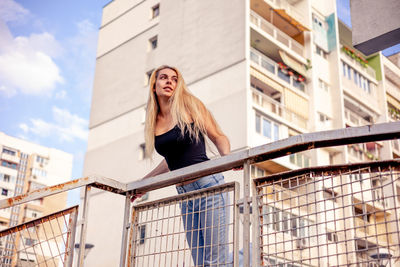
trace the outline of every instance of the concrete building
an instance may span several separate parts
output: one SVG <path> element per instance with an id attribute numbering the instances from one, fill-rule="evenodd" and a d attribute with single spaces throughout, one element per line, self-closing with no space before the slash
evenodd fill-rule
<path id="1" fill-rule="evenodd" d="M 399 119 L 400 104 L 400 67 L 379 53 L 367 58 L 352 47 L 351 30 L 336 18 L 336 1 L 298 0 L 209 0 L 195 1 L 173 0 L 150 0 L 140 1 L 114 0 L 104 7 L 99 36 L 95 77 L 90 120 L 90 129 L 83 175 L 98 174 L 124 182 L 140 179 L 161 160 L 157 154 L 152 162 L 144 158 L 144 124 L 145 106 L 148 94 L 148 78 L 153 69 L 163 64 L 175 66 L 180 69 L 191 91 L 203 101 L 213 114 L 230 140 L 234 152 L 303 133 L 363 125 Z M 356 162 L 399 157 L 399 140 L 392 142 L 384 142 L 313 150 L 264 162 L 252 167 L 252 176 L 260 176 L 303 167 Z M 95 247 L 87 258 L 88 266 L 110 266 L 119 261 L 119 251 L 123 213 L 123 198 L 96 191 L 92 195 L 89 217 L 87 242 L 94 243 Z M 149 193 L 149 200 L 177 193 L 173 187 Z M 227 172 L 226 177 L 228 181 L 241 179 L 241 172 Z"/>
<path id="2" fill-rule="evenodd" d="M 72 169 L 72 155 L 68 153 L 55 149 L 42 146 L 17 138 L 10 136 L 0 131 L 0 157 L 1 161 L 0 172 L 0 199 L 12 197 L 26 193 L 30 191 L 65 182 L 70 180 Z M 25 204 L 1 210 L 0 213 L 0 228 L 1 230 L 27 222 L 65 208 L 67 203 L 67 192 L 46 198 L 29 202 Z M 14 250 L 19 250 L 25 246 L 31 246 L 45 239 L 44 233 L 41 229 L 36 236 L 20 235 L 16 235 L 14 240 L 6 238 L 0 240 L 0 249 L 4 255 L 13 255 L 8 258 L 6 256 L 0 266 L 16 266 L 17 256 L 20 264 L 26 262 L 28 266 L 37 260 L 34 254 L 25 253 L 17 254 Z M 48 250 L 38 254 L 42 257 L 51 257 Z M 54 242 L 60 242 L 63 240 L 53 240 L 48 243 L 55 247 L 57 246 Z M 64 246 L 61 243 L 58 246 Z M 19 243 L 18 247 L 14 246 Z"/>

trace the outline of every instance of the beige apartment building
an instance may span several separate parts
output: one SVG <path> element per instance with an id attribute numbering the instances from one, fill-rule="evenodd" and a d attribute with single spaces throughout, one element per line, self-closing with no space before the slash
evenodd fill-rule
<path id="1" fill-rule="evenodd" d="M 144 158 L 144 128 L 145 106 L 148 94 L 148 79 L 153 69 L 165 63 L 180 69 L 190 90 L 205 103 L 231 141 L 232 151 L 237 151 L 305 133 L 400 120 L 400 64 L 398 54 L 388 58 L 379 53 L 366 57 L 352 47 L 351 30 L 337 18 L 336 1 L 298 0 L 139 0 L 113 0 L 103 8 L 102 24 L 99 31 L 96 68 L 90 119 L 90 129 L 84 169 L 84 175 L 98 174 L 124 182 L 130 182 L 141 178 L 159 162 L 160 158 L 157 154 L 152 161 Z M 398 158 L 400 154 L 399 140 L 312 150 L 268 161 L 252 166 L 251 171 L 254 177 L 306 167 Z M 105 195 L 100 191 L 93 191 L 90 206 L 87 241 L 96 245 L 86 259 L 88 266 L 111 266 L 119 261 L 123 206 L 123 197 Z M 172 187 L 150 193 L 147 199 L 152 200 L 177 193 Z M 241 172 L 228 172 L 225 179 L 241 181 Z M 363 197 L 379 201 L 381 192 Z M 369 207 L 358 207 L 354 215 L 364 212 Z M 370 188 L 378 184 L 370 183 Z"/>
<path id="2" fill-rule="evenodd" d="M 27 192 L 45 187 L 63 183 L 70 180 L 72 169 L 72 155 L 68 153 L 52 148 L 42 146 L 17 138 L 10 136 L 0 131 L 0 158 L 1 162 L 0 171 L 0 199 L 8 198 L 23 194 Z M 45 248 L 42 252 L 35 253 L 33 250 L 34 245 L 42 242 L 47 239 L 45 235 L 47 226 L 43 228 L 31 233 L 27 231 L 12 235 L 7 236 L 0 239 L 0 247 L 2 258 L 1 266 L 32 266 L 37 260 L 36 256 L 40 257 L 39 261 L 43 261 L 47 258 L 52 257 L 51 252 L 64 245 L 59 237 L 47 242 L 49 247 Z M 31 221 L 65 208 L 67 204 L 67 192 L 49 197 L 33 201 L 20 205 L 0 210 L 0 229 L 3 230 L 7 228 Z M 47 266 L 58 266 L 53 261 Z M 47 229 L 47 233 L 50 233 L 50 229 Z"/>

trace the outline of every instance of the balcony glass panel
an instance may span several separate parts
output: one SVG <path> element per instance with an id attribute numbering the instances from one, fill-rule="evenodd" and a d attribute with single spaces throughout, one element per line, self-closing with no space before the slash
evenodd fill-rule
<path id="1" fill-rule="evenodd" d="M 288 83 L 290 83 L 290 76 L 289 76 L 282 72 L 282 71 L 279 67 L 278 69 L 278 77 L 287 82 Z"/>

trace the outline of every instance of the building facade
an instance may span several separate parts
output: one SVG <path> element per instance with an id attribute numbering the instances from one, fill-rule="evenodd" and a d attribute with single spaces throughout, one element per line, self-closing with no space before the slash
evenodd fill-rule
<path id="1" fill-rule="evenodd" d="M 160 158 L 157 154 L 152 161 L 144 158 L 144 128 L 145 106 L 148 94 L 148 79 L 153 69 L 164 64 L 175 66 L 180 69 L 190 90 L 205 103 L 231 141 L 232 151 L 237 151 L 304 133 L 385 122 L 399 119 L 400 109 L 400 73 L 398 57 L 386 58 L 380 53 L 366 57 L 352 47 L 351 30 L 337 18 L 335 1 L 299 0 L 161 0 L 130 1 L 124 0 L 114 0 L 104 7 L 99 36 L 95 77 L 90 120 L 90 129 L 84 169 L 84 175 L 97 174 L 125 182 L 133 181 L 141 178 L 159 162 Z M 380 142 L 312 150 L 260 163 L 251 168 L 252 176 L 261 176 L 304 167 L 399 158 L 399 140 L 391 142 Z M 87 259 L 89 266 L 107 266 L 118 261 L 123 213 L 123 198 L 96 191 L 91 195 L 99 209 L 91 204 L 87 241 L 96 245 Z M 177 193 L 173 187 L 149 193 L 149 200 Z M 228 172 L 225 176 L 228 181 L 241 179 L 241 172 Z M 111 219 L 105 215 L 111 212 L 115 215 Z M 110 243 L 117 249 L 110 252 Z M 103 242 L 105 237 L 110 242 Z"/>
<path id="2" fill-rule="evenodd" d="M 0 171 L 0 183 L 1 199 L 12 197 L 45 187 L 63 183 L 70 180 L 72 169 L 72 155 L 68 153 L 55 149 L 42 146 L 17 138 L 10 136 L 0 132 L 0 158 L 1 162 Z M 67 204 L 67 192 L 60 194 L 1 210 L 0 219 L 0 230 L 33 220 L 65 208 Z M 2 255 L 8 255 L 2 259 L 1 266 L 18 266 L 15 264 L 25 264 L 28 266 L 36 261 L 35 253 L 31 249 L 26 253 L 18 253 L 22 248 L 32 246 L 46 239 L 44 230 L 38 230 L 37 235 L 29 235 L 29 233 L 11 235 L 0 240 L 0 248 Z M 63 244 L 54 244 L 63 240 L 53 240 L 49 242 L 51 250 Z M 41 261 L 47 257 L 51 257 L 49 249 L 37 254 L 44 258 Z M 33 254 L 28 254 L 30 250 Z"/>

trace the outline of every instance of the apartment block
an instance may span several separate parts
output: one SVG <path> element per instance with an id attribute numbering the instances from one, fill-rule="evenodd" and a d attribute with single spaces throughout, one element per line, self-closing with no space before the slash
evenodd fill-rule
<path id="1" fill-rule="evenodd" d="M 144 157 L 144 125 L 145 107 L 148 95 L 148 78 L 155 68 L 164 64 L 175 66 L 180 69 L 190 90 L 205 103 L 231 141 L 232 151 L 237 151 L 305 133 L 400 120 L 400 64 L 398 55 L 387 58 L 379 52 L 367 57 L 352 47 L 351 29 L 337 18 L 336 1 L 298 0 L 189 0 L 149 0 L 141 1 L 113 0 L 103 8 L 102 24 L 100 28 L 90 121 L 90 129 L 84 169 L 84 175 L 97 174 L 127 182 L 138 180 L 150 171 L 162 159 L 157 154 L 152 161 Z M 260 163 L 251 167 L 251 176 L 256 177 L 307 167 L 381 160 L 400 157 L 399 140 L 311 150 Z M 106 195 L 100 191 L 94 191 L 90 210 L 87 242 L 96 244 L 86 262 L 91 266 L 107 266 L 118 261 L 123 213 L 122 197 Z M 176 194 L 175 188 L 171 187 L 149 193 L 148 200 Z M 370 217 L 361 215 L 372 208 L 354 205 L 354 220 Z M 226 181 L 241 181 L 241 172 L 226 172 Z M 374 190 L 375 194 L 362 197 L 379 202 L 384 191 Z M 370 181 L 368 186 L 380 188 L 378 182 Z M 280 212 L 280 221 L 291 216 Z M 99 234 L 106 229 L 108 242 L 104 242 L 105 235 Z M 103 215 L 111 212 L 115 215 L 110 218 Z M 325 229 L 328 235 L 334 229 Z M 110 252 L 110 243 L 116 249 Z M 349 174 L 348 181 L 356 178 Z M 354 199 L 349 204 L 359 201 Z"/>
<path id="2" fill-rule="evenodd" d="M 45 187 L 63 183 L 70 180 L 72 169 L 72 155 L 68 153 L 52 148 L 42 146 L 17 138 L 10 136 L 0 131 L 0 158 L 1 162 L 0 171 L 0 199 L 12 197 Z M 24 204 L 1 210 L 0 217 L 0 228 L 1 230 L 27 222 L 31 221 L 65 208 L 67 203 L 67 192 L 49 197 L 29 202 Z M 0 246 L 1 254 L 7 256 L 2 259 L 1 266 L 15 266 L 18 264 L 26 264 L 22 266 L 30 266 L 36 262 L 35 252 L 30 248 L 27 253 L 18 253 L 22 247 L 29 247 L 39 243 L 45 239 L 46 229 L 37 230 L 37 235 L 30 235 L 29 233 L 9 235 L 0 240 Z M 51 257 L 51 251 L 63 246 L 62 241 L 58 239 L 48 242 L 50 248 L 42 250 L 42 253 L 36 253 L 44 259 Z M 56 263 L 51 262 L 49 266 Z M 19 244 L 17 248 L 15 244 Z"/>

